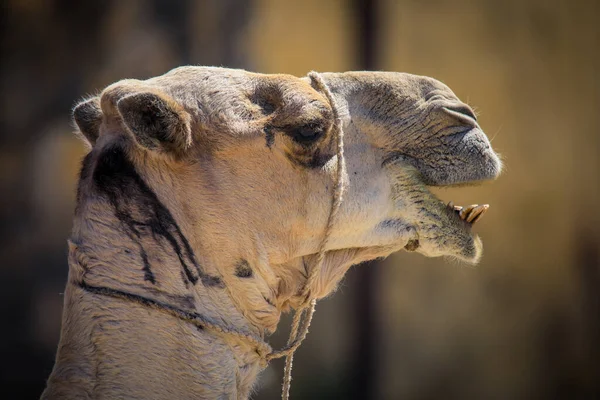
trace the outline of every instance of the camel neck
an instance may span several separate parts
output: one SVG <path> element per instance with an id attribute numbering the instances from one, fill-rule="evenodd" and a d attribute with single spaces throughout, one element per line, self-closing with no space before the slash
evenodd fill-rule
<path id="1" fill-rule="evenodd" d="M 206 312 L 210 318 L 219 318 L 239 327 L 249 327 L 248 322 L 234 305 L 220 273 L 207 262 L 205 257 L 199 257 L 189 239 L 189 229 L 178 222 L 182 218 L 164 201 L 165 195 L 158 195 L 128 157 L 122 146 L 113 145 L 91 153 L 84 159 L 78 191 L 78 201 L 72 239 L 88 260 L 85 272 L 87 284 L 140 295 L 176 306 L 193 304 L 192 310 Z"/>

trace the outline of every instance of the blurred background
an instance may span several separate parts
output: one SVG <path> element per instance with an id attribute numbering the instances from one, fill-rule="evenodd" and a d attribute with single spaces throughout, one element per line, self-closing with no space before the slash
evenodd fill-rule
<path id="1" fill-rule="evenodd" d="M 322 0 L 288 1 L 274 0 L 138 1 L 6 0 L 1 5 L 0 210 L 1 386 L 5 399 L 38 398 L 52 367 L 59 334 L 63 290 L 67 274 L 66 241 L 70 231 L 77 172 L 85 150 L 70 126 L 70 109 L 79 99 L 123 78 L 148 78 L 185 64 L 213 65 L 243 68 L 259 72 L 304 75 L 309 71 L 392 70 L 432 76 L 448 84 L 460 98 L 474 106 L 495 149 L 502 154 L 507 168 L 499 180 L 483 187 L 439 190 L 440 196 L 457 204 L 490 203 L 492 207 L 478 227 L 485 244 L 484 258 L 477 268 L 405 253 L 352 269 L 336 294 L 320 303 L 309 336 L 295 357 L 292 399 L 600 399 L 600 23 L 600 2 L 568 0 Z M 254 399 L 275 399 L 279 396 L 283 362 L 275 361 L 262 375 Z M 280 345 L 287 336 L 288 318 L 271 341 Z"/>

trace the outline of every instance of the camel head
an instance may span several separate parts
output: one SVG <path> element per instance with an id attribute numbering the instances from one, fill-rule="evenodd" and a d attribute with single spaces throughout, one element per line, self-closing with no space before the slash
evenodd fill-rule
<path id="1" fill-rule="evenodd" d="M 73 114 L 80 131 L 96 153 L 119 145 L 126 152 L 129 162 L 178 222 L 201 262 L 212 265 L 237 305 L 254 324 L 273 331 L 283 309 L 294 305 L 321 243 L 330 211 L 337 170 L 336 141 L 333 132 L 334 106 L 343 127 L 345 163 L 343 201 L 334 222 L 316 295 L 322 297 L 330 293 L 351 265 L 404 249 L 430 256 L 450 256 L 475 264 L 483 253 L 480 238 L 470 230 L 472 224 L 486 208 L 482 206 L 462 210 L 444 203 L 430 192 L 429 186 L 448 186 L 475 183 L 497 177 L 502 166 L 470 107 L 459 100 L 447 86 L 431 78 L 400 73 L 372 72 L 323 73 L 321 77 L 333 95 L 332 103 L 310 77 L 256 74 L 240 70 L 200 67 L 183 67 L 147 81 L 123 80 L 108 87 L 98 96 L 78 104 Z"/>

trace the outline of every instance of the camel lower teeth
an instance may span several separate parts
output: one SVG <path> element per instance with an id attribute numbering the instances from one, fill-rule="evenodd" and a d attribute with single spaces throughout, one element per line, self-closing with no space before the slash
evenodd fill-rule
<path id="1" fill-rule="evenodd" d="M 472 224 L 479 220 L 484 213 L 490 208 L 488 204 L 479 205 L 475 204 L 465 207 L 459 206 L 455 206 L 451 200 L 447 206 L 457 212 L 461 219 L 471 224 Z"/>

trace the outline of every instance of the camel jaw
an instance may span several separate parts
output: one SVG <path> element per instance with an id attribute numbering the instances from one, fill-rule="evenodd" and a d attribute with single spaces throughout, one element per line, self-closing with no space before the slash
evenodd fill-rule
<path id="1" fill-rule="evenodd" d="M 470 264 L 477 264 L 482 255 L 483 249 L 481 238 L 471 230 L 473 226 L 490 209 L 488 204 L 479 205 L 475 204 L 466 207 L 456 206 L 451 202 L 445 203 L 432 193 L 421 173 L 410 164 L 406 163 L 402 158 L 397 157 L 393 159 L 388 159 L 384 164 L 392 182 L 392 193 L 398 215 L 397 220 L 402 222 L 402 226 L 409 226 L 414 229 L 414 236 L 403 246 L 406 251 L 417 252 L 429 257 L 449 256 Z"/>
<path id="2" fill-rule="evenodd" d="M 416 252 L 433 257 L 442 255 L 449 256 L 470 264 L 477 264 L 482 256 L 483 248 L 482 242 L 478 235 L 472 232 L 472 227 L 490 209 L 488 204 L 479 205 L 475 204 L 466 207 L 456 206 L 450 201 L 445 207 L 433 207 L 439 213 L 437 218 L 430 214 L 425 222 L 416 222 L 416 229 L 419 239 L 411 239 L 404 247 L 405 251 Z M 437 219 L 437 223 L 432 223 L 432 219 Z M 441 200 L 439 205 L 445 205 Z"/>

